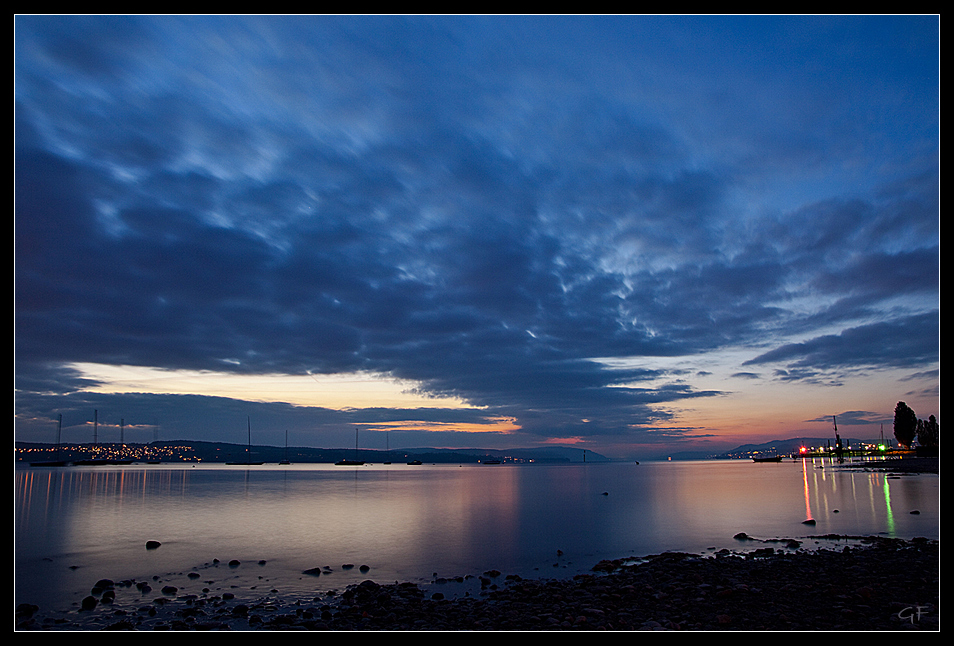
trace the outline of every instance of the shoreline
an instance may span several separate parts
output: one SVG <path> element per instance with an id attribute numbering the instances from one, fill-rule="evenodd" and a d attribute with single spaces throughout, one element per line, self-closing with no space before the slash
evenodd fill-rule
<path id="1" fill-rule="evenodd" d="M 228 593 L 208 595 L 143 594 L 134 582 L 105 582 L 90 594 L 92 608 L 53 612 L 23 603 L 16 608 L 15 631 L 200 631 L 359 630 L 382 631 L 518 631 L 573 630 L 794 631 L 939 630 L 939 540 L 829 536 L 815 538 L 850 539 L 860 544 L 834 549 L 804 550 L 796 539 L 760 541 L 768 546 L 744 554 L 724 549 L 706 556 L 670 551 L 642 558 L 600 561 L 588 573 L 566 578 L 527 579 L 490 570 L 475 578 L 481 591 L 447 599 L 438 584 L 423 586 L 413 583 L 380 584 L 369 580 L 323 596 L 266 595 L 255 601 L 244 601 Z"/>
<path id="2" fill-rule="evenodd" d="M 853 463 L 848 463 L 837 465 L 838 468 L 865 470 L 904 474 L 939 474 L 939 457 L 905 457 L 903 458 L 891 458 L 873 461 Z"/>

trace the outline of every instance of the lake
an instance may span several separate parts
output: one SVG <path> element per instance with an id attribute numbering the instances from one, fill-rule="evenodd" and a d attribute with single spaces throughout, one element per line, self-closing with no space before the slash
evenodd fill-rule
<path id="1" fill-rule="evenodd" d="M 766 546 L 733 538 L 741 531 L 755 538 L 797 538 L 809 549 L 824 534 L 939 538 L 939 481 L 937 475 L 898 476 L 838 468 L 817 459 L 764 464 L 736 461 L 503 465 L 371 465 L 347 467 L 324 464 L 242 466 L 177 464 L 52 468 L 16 467 L 15 600 L 65 610 L 83 598 L 99 578 L 172 583 L 183 593 L 220 594 L 225 590 L 255 598 L 271 594 L 316 596 L 364 580 L 430 582 L 436 577 L 475 576 L 492 569 L 523 576 L 561 577 L 587 571 L 601 559 L 656 554 L 666 551 L 701 553 L 722 548 L 738 551 Z M 324 568 L 320 576 L 302 574 L 310 568 Z M 162 543 L 158 549 L 145 549 L 150 539 Z"/>

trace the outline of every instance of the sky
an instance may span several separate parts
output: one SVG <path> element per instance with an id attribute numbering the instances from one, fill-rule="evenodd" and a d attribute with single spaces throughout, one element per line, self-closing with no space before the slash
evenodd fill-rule
<path id="1" fill-rule="evenodd" d="M 63 442 L 89 442 L 97 419 L 97 441 L 207 440 L 245 443 L 249 424 L 255 444 L 312 446 L 351 447 L 357 431 L 365 448 L 574 446 L 627 460 L 800 436 L 833 437 L 833 415 L 843 436 L 870 438 L 891 434 L 895 404 L 904 400 L 919 417 L 939 416 L 939 16 L 15 16 L 15 438 L 54 442 L 61 414 Z"/>

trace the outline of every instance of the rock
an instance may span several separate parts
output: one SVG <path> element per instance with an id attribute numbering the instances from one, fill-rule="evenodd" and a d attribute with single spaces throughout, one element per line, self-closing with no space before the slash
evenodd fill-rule
<path id="1" fill-rule="evenodd" d="M 24 603 L 18 605 L 16 608 L 15 615 L 17 619 L 27 619 L 32 618 L 35 613 L 39 611 L 39 606 L 31 604 Z"/>
<path id="2" fill-rule="evenodd" d="M 322 571 L 323 570 L 319 567 L 314 567 L 303 571 L 303 574 L 315 576 L 317 576 L 321 575 Z"/>
<path id="3" fill-rule="evenodd" d="M 102 594 L 105 590 L 112 590 L 114 587 L 114 581 L 107 579 L 101 579 L 95 583 L 91 590 L 91 594 L 96 595 Z"/>
<path id="4" fill-rule="evenodd" d="M 233 568 L 238 567 L 241 563 L 239 560 L 235 559 L 229 561 L 228 565 Z"/>
<path id="5" fill-rule="evenodd" d="M 491 570 L 479 579 L 485 589 L 476 596 L 454 597 L 446 592 L 426 591 L 413 583 L 378 584 L 370 580 L 316 597 L 306 610 L 303 601 L 271 597 L 265 601 L 241 603 L 225 592 L 220 600 L 193 595 L 158 598 L 138 609 L 108 608 L 83 618 L 69 628 L 189 630 L 290 630 L 463 630 L 526 631 L 566 629 L 626 631 L 635 630 L 742 630 L 746 631 L 837 630 L 938 630 L 938 541 L 924 538 L 911 541 L 883 538 L 846 550 L 791 551 L 769 548 L 752 552 L 763 558 L 742 558 L 727 552 L 725 559 L 670 552 L 635 564 L 629 558 L 604 572 L 556 580 L 521 579 L 511 574 L 501 586 L 492 585 Z M 19 616 L 33 615 L 18 621 L 17 629 L 57 630 L 63 626 L 31 609 L 16 608 Z M 103 602 L 91 596 L 85 609 L 100 608 Z M 913 612 L 910 600 L 918 600 L 917 612 Z"/>
<path id="6" fill-rule="evenodd" d="M 808 519 L 804 521 L 802 521 L 802 524 L 813 526 L 816 525 L 816 521 L 813 519 Z"/>
<path id="7" fill-rule="evenodd" d="M 145 545 L 147 550 L 152 550 L 156 549 L 161 546 L 161 542 L 154 540 L 148 540 Z"/>
<path id="8" fill-rule="evenodd" d="M 81 606 L 81 610 L 86 611 L 90 611 L 94 609 L 98 603 L 98 600 L 94 596 L 90 595 L 82 599 Z"/>

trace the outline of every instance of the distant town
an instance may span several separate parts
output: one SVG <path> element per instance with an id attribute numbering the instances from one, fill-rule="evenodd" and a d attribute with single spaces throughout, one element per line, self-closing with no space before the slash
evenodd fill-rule
<path id="1" fill-rule="evenodd" d="M 354 460 L 369 463 L 401 462 L 478 464 L 483 463 L 511 464 L 607 462 L 612 460 L 596 452 L 576 448 L 556 447 L 499 450 L 419 448 L 394 450 L 296 447 L 252 446 L 225 443 L 173 440 L 143 444 L 127 443 L 91 443 L 57 444 L 15 442 L 15 462 L 22 464 L 148 464 L 181 462 L 200 463 L 255 462 L 270 463 L 333 463 L 345 460 Z M 758 459 L 773 456 L 795 459 L 833 457 L 838 447 L 828 438 L 792 438 L 755 445 L 744 445 L 720 454 L 676 453 L 670 459 Z M 889 456 L 903 451 L 887 442 L 867 441 L 845 438 L 841 448 L 843 457 L 874 456 Z"/>
<path id="2" fill-rule="evenodd" d="M 606 462 L 607 458 L 595 452 L 578 449 L 551 447 L 536 449 L 513 449 L 505 451 L 494 451 L 474 449 L 446 449 L 428 448 L 384 450 L 368 450 L 298 447 L 248 446 L 235 444 L 206 442 L 179 441 L 159 441 L 146 444 L 117 443 L 71 444 L 15 443 L 16 462 L 33 464 L 78 463 L 114 464 L 180 462 L 206 462 L 210 463 L 247 462 L 334 463 L 343 460 L 352 460 L 370 463 L 395 462 L 448 463 L 481 463 L 485 462 L 517 464 L 534 463 Z"/>
<path id="3" fill-rule="evenodd" d="M 793 438 L 756 445 L 745 445 L 714 457 L 722 459 L 755 459 L 769 457 L 773 455 L 795 458 L 820 458 L 833 457 L 840 449 L 842 457 L 883 456 L 899 452 L 907 453 L 885 440 L 869 441 L 847 438 L 838 443 L 829 439 L 813 438 Z"/>

